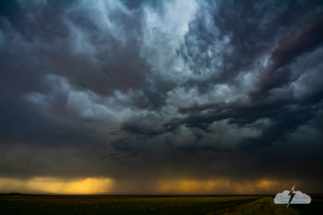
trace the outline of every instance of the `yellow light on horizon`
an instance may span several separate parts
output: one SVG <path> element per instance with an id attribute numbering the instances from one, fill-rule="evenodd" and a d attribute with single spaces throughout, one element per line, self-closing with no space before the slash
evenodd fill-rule
<path id="1" fill-rule="evenodd" d="M 154 183 L 146 186 L 142 184 L 138 185 L 139 181 L 116 181 L 110 178 L 88 178 L 80 180 L 64 180 L 51 177 L 47 177 L 43 178 L 40 177 L 27 180 L 23 180 L 4 178 L 0 178 L 0 193 L 6 193 L 17 192 L 33 194 L 67 194 L 71 195 L 76 194 L 88 195 L 95 194 L 163 194 L 234 194 L 238 195 L 243 194 L 265 194 L 286 189 L 291 184 L 301 184 L 301 181 L 277 181 L 264 179 L 256 181 L 234 181 L 227 179 L 198 180 L 184 179 L 167 179 L 158 180 Z"/>
<path id="2" fill-rule="evenodd" d="M 174 181 L 163 180 L 159 181 L 157 188 L 157 193 L 166 194 L 220 194 L 257 194 L 273 192 L 273 190 L 278 190 L 282 187 L 288 186 L 291 182 L 284 181 L 280 182 L 271 180 L 247 181 L 243 181 L 239 182 L 226 179 L 216 179 L 214 180 L 172 180 Z M 299 181 L 298 184 L 302 184 Z"/>
<path id="3" fill-rule="evenodd" d="M 77 181 L 65 181 L 50 177 L 46 177 L 44 178 L 35 178 L 25 181 L 18 180 L 16 179 L 12 179 L 0 178 L 0 188 L 1 192 L 9 192 L 7 193 L 16 192 L 22 192 L 31 193 L 38 194 L 36 193 L 53 194 L 96 194 L 109 193 L 110 189 L 113 185 L 113 180 L 108 178 L 89 178 Z"/>

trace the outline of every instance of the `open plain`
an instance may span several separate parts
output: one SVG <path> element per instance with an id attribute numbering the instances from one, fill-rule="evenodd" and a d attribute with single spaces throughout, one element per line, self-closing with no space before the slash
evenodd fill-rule
<path id="1" fill-rule="evenodd" d="M 311 205 L 302 205 L 301 210 L 296 209 L 292 206 L 287 208 L 286 205 L 274 205 L 272 197 L 258 196 L 99 196 L 85 195 L 81 196 L 65 195 L 19 195 L 0 195 L 0 215 L 15 215 L 26 214 L 41 215 L 48 214 L 53 215 L 58 214 L 62 215 L 73 214 L 110 214 L 117 215 L 130 214 L 134 215 L 139 214 L 143 215 L 154 214 L 172 215 L 177 214 L 194 215 L 239 214 L 282 214 L 288 215 L 308 214 L 305 212 L 310 211 L 312 215 L 322 211 L 322 203 L 315 202 Z"/>

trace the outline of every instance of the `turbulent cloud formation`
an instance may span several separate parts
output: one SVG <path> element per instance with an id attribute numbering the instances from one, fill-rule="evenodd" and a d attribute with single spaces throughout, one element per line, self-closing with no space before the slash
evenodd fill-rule
<path id="1" fill-rule="evenodd" d="M 323 30 L 323 4 L 318 1 L 126 1 L 109 0 L 87 1 L 17 1 L 1 1 L 0 9 L 0 178 L 6 178 L 0 185 L 37 178 L 56 178 L 66 180 L 104 178 L 113 184 L 113 193 L 159 193 L 163 190 L 172 190 L 172 185 L 179 187 L 208 183 L 212 193 L 259 193 L 273 185 L 278 190 L 286 189 L 296 181 L 299 189 L 307 193 L 323 191 L 322 182 L 323 123 Z M 31 192 L 26 187 L 22 191 Z M 192 188 L 192 193 L 200 190 Z"/>

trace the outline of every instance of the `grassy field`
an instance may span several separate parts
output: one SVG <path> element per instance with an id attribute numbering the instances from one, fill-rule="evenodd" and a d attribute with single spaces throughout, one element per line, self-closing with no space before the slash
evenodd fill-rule
<path id="1" fill-rule="evenodd" d="M 300 215 L 322 215 L 323 213 L 323 195 L 310 195 L 312 200 L 310 204 L 309 205 L 305 204 L 293 204 L 289 206 L 292 208 L 297 209 L 300 213 Z"/>
<path id="2" fill-rule="evenodd" d="M 205 214 L 222 210 L 226 208 L 248 203 L 260 198 L 257 196 L 226 196 L 222 197 L 218 196 L 136 196 L 42 196 L 20 195 L 2 195 L 0 198 L 0 214 L 74 214 L 108 214 L 119 215 L 130 214 L 134 215 L 139 214 L 143 215 L 148 214 Z"/>
<path id="3" fill-rule="evenodd" d="M 287 205 L 276 205 L 274 202 L 272 197 L 265 197 L 253 202 L 245 204 L 240 206 L 236 206 L 235 208 L 228 209 L 215 213 L 211 214 L 214 215 L 220 214 L 223 215 L 247 215 L 251 214 L 272 215 L 298 215 L 300 214 L 298 210 L 293 208 L 287 207 L 285 206 Z"/>
<path id="4" fill-rule="evenodd" d="M 292 208 L 286 208 L 286 205 L 274 205 L 272 197 L 256 196 L 51 196 L 29 195 L 0 195 L 0 215 L 42 214 L 40 215 L 53 214 L 89 214 L 93 215 L 100 214 L 107 214 L 120 215 L 129 214 L 134 215 L 138 214 L 142 215 L 151 214 L 161 215 L 182 214 L 188 215 L 209 214 L 276 214 L 295 215 L 299 214 L 299 210 Z M 303 214 L 307 214 L 305 210 Z"/>

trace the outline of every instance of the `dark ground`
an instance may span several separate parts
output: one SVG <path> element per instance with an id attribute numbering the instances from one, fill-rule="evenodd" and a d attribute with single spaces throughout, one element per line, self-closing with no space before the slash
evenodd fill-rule
<path id="1" fill-rule="evenodd" d="M 303 204 L 291 204 L 290 207 L 299 210 L 300 214 L 301 215 L 322 215 L 323 213 L 323 195 L 310 195 L 312 200 L 311 199 L 311 203 L 309 205 Z"/>
<path id="2" fill-rule="evenodd" d="M 93 215 L 100 214 L 109 214 L 118 215 L 129 214 L 134 215 L 139 214 L 143 215 L 150 214 L 160 214 L 169 215 L 174 214 L 197 215 L 218 213 L 226 209 L 239 207 L 243 205 L 248 204 L 265 196 L 84 196 L 32 195 L 10 194 L 2 194 L 0 197 L 0 215 L 9 215 L 32 214 L 38 215 L 55 214 L 65 215 L 66 214 L 89 214 Z M 323 214 L 323 202 L 318 202 L 314 201 L 309 205 L 291 205 L 291 208 L 299 210 L 301 215 L 314 214 Z"/>

